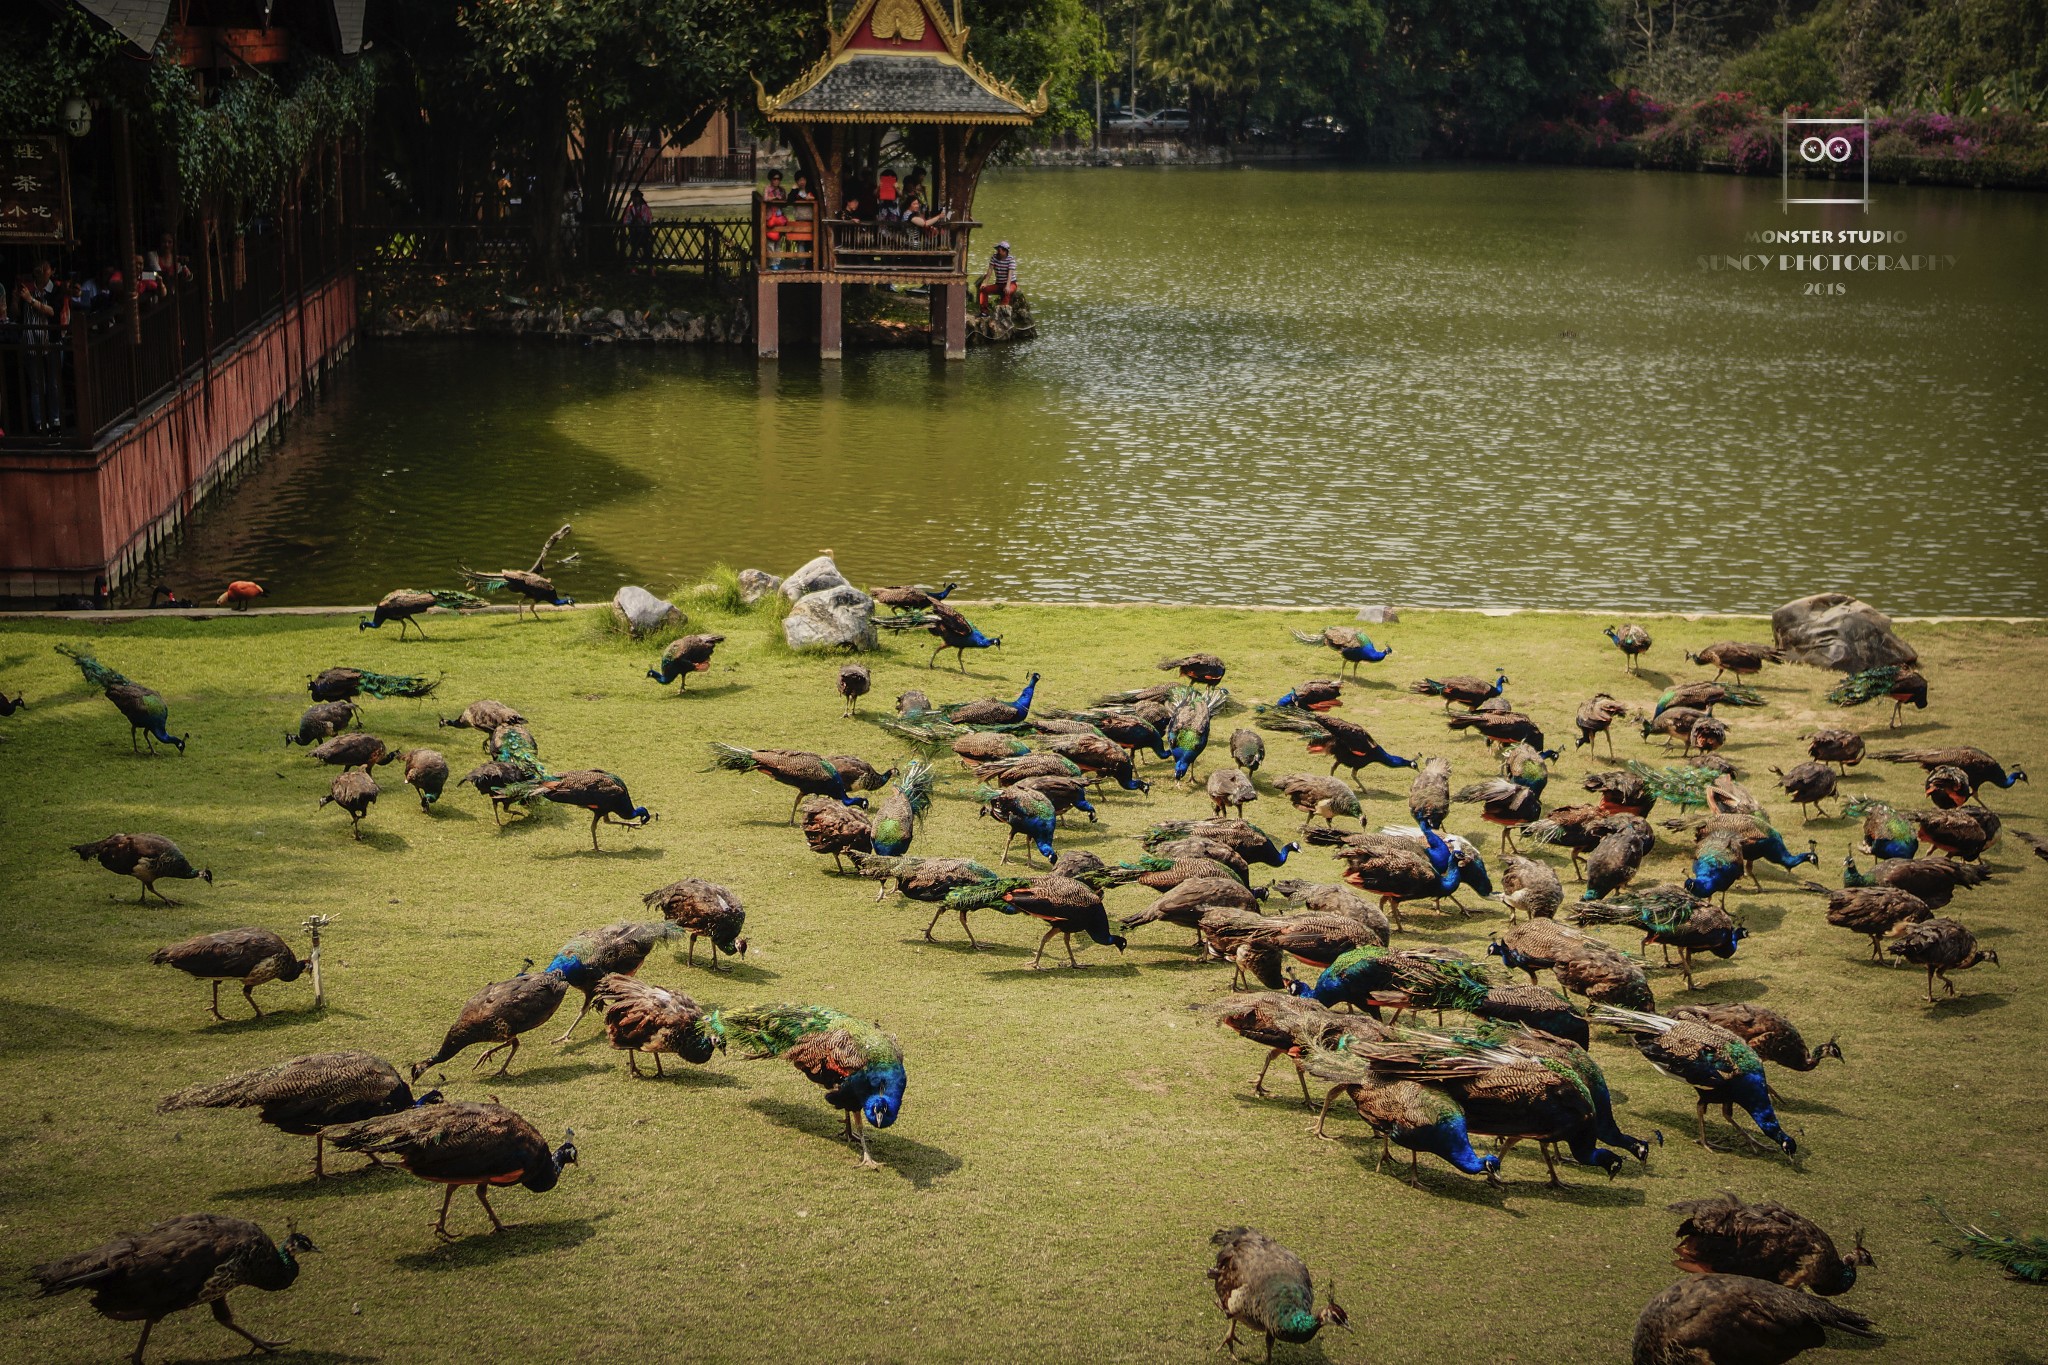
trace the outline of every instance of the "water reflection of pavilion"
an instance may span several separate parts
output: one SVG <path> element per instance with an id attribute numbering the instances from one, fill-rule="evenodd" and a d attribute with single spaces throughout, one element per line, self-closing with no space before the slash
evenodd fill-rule
<path id="1" fill-rule="evenodd" d="M 964 357 L 973 196 L 983 165 L 1009 129 L 1026 126 L 1046 110 L 1045 90 L 1029 101 L 969 57 L 957 7 L 950 21 L 934 0 L 860 0 L 817 64 L 779 93 L 757 92 L 761 112 L 786 135 L 818 199 L 808 204 L 755 202 L 756 326 L 760 356 L 778 355 L 785 299 L 808 314 L 814 296 L 821 356 L 840 356 L 842 288 L 847 284 L 907 283 L 930 286 L 932 342 L 952 358 Z M 883 170 L 885 145 L 894 161 L 928 168 L 929 207 L 946 218 L 928 226 L 874 221 L 870 205 L 849 213 L 847 202 Z M 786 225 L 769 222 L 779 212 Z"/>

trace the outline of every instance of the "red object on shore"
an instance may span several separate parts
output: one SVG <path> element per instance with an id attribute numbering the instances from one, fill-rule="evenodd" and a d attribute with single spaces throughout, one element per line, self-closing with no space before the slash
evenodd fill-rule
<path id="1" fill-rule="evenodd" d="M 261 585 L 251 581 L 237 580 L 229 584 L 226 589 L 217 599 L 217 604 L 239 610 L 245 609 L 248 602 L 266 593 Z"/>

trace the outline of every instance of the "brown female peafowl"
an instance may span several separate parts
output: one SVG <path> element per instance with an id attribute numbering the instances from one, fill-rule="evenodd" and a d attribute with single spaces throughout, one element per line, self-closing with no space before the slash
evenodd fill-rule
<path id="1" fill-rule="evenodd" d="M 1470 710 L 1491 699 L 1502 696 L 1508 683 L 1506 675 L 1502 672 L 1492 683 L 1483 678 L 1466 675 L 1458 675 L 1442 679 L 1425 678 L 1411 683 L 1408 690 L 1416 694 L 1443 698 L 1446 713 L 1453 703 L 1464 705 Z"/>
<path id="2" fill-rule="evenodd" d="M 358 630 L 379 629 L 390 620 L 400 623 L 400 639 L 404 638 L 408 626 L 425 640 L 424 631 L 414 618 L 436 607 L 457 612 L 479 610 L 488 605 L 479 598 L 464 592 L 449 590 L 434 590 L 398 589 L 388 594 L 374 606 L 372 616 L 358 620 Z"/>
<path id="3" fill-rule="evenodd" d="M 157 950 L 149 959 L 153 965 L 169 965 L 199 979 L 210 980 L 212 988 L 209 1010 L 214 1018 L 224 1020 L 217 1004 L 220 982 L 237 979 L 255 1017 L 265 1016 L 251 994 L 256 986 L 272 981 L 295 982 L 312 964 L 299 958 L 280 935 L 263 928 L 240 928 L 204 935 Z"/>
<path id="4" fill-rule="evenodd" d="M 1624 656 L 1625 671 L 1632 675 L 1640 673 L 1639 656 L 1648 651 L 1653 642 L 1647 630 L 1639 624 L 1627 623 L 1607 628 L 1604 634 Z"/>
<path id="5" fill-rule="evenodd" d="M 1996 813 L 1983 806 L 1953 808 L 1910 812 L 1904 817 L 1917 827 L 1919 838 L 1953 858 L 1975 862 L 1998 837 L 2004 823 Z"/>
<path id="6" fill-rule="evenodd" d="M 1348 1328 L 1348 1314 L 1335 1300 L 1333 1287 L 1325 1283 L 1327 1305 L 1319 1310 L 1314 1307 L 1314 1291 L 1308 1268 L 1298 1256 L 1261 1232 L 1242 1226 L 1218 1230 L 1209 1241 L 1217 1250 L 1215 1266 L 1207 1272 L 1230 1327 L 1223 1344 L 1235 1360 L 1238 1326 L 1245 1325 L 1265 1336 L 1265 1361 L 1270 1362 L 1275 1340 L 1298 1344 L 1312 1341 L 1325 1324 Z"/>
<path id="7" fill-rule="evenodd" d="M 694 947 L 699 936 L 710 939 L 711 970 L 722 970 L 717 961 L 721 952 L 744 960 L 749 942 L 742 934 L 747 914 L 739 897 L 727 887 L 692 877 L 650 891 L 642 897 L 643 905 L 662 914 L 664 918 L 688 934 L 685 965 L 694 965 Z"/>
<path id="8" fill-rule="evenodd" d="M 1647 816 L 1656 805 L 1657 795 L 1640 775 L 1630 770 L 1608 770 L 1587 775 L 1582 782 L 1583 789 L 1598 795 L 1600 808 L 1605 812 Z"/>
<path id="9" fill-rule="evenodd" d="M 295 732 L 288 732 L 285 737 L 286 746 L 297 745 L 309 747 L 317 745 L 360 721 L 361 711 L 352 701 L 317 702 L 303 712 Z"/>
<path id="10" fill-rule="evenodd" d="M 308 679 L 308 691 L 315 702 L 346 701 L 360 695 L 382 698 L 401 697 L 422 698 L 431 695 L 441 680 L 409 675 L 389 675 L 338 665 Z"/>
<path id="11" fill-rule="evenodd" d="M 1714 681 L 1718 681 L 1724 674 L 1732 673 L 1739 679 L 1761 674 L 1764 664 L 1783 664 L 1783 653 L 1773 646 L 1733 641 L 1720 641 L 1684 655 L 1687 661 L 1699 665 L 1711 664 L 1717 668 Z"/>
<path id="12" fill-rule="evenodd" d="M 1930 803 L 1938 809 L 1955 809 L 1967 804 L 1974 796 L 1974 785 L 1965 771 L 1957 766 L 1943 765 L 1929 770 L 1926 775 L 1923 789 Z"/>
<path id="13" fill-rule="evenodd" d="M 872 822 L 864 812 L 825 797 L 801 798 L 800 811 L 801 829 L 808 846 L 813 853 L 833 855 L 836 871 L 845 872 L 844 854 L 874 853 Z"/>
<path id="14" fill-rule="evenodd" d="M 1198 652 L 1159 661 L 1156 667 L 1161 671 L 1175 671 L 1191 683 L 1213 688 L 1220 684 L 1228 670 L 1225 662 L 1214 654 Z"/>
<path id="15" fill-rule="evenodd" d="M 683 636 L 671 642 L 664 650 L 656 668 L 647 670 L 647 676 L 662 684 L 680 680 L 678 696 L 686 692 L 688 675 L 693 672 L 709 671 L 716 647 L 726 639 L 723 635 L 706 633 Z"/>
<path id="16" fill-rule="evenodd" d="M 1782 1365 L 1806 1351 L 1831 1345 L 1830 1332 L 1865 1340 L 1883 1341 L 1870 1319 L 1831 1302 L 1767 1280 L 1733 1273 L 1687 1276 L 1649 1300 L 1637 1322 L 1631 1344 L 1631 1365 Z"/>
<path id="17" fill-rule="evenodd" d="M 1611 727 L 1613 722 L 1627 716 L 1628 708 L 1603 691 L 1596 694 L 1577 709 L 1574 723 L 1580 734 L 1574 748 L 1591 746 L 1596 736 L 1606 737 L 1611 762 L 1615 759 Z"/>
<path id="18" fill-rule="evenodd" d="M 723 1049 L 724 1039 L 708 1035 L 700 1028 L 707 1012 L 687 994 L 643 983 L 626 974 L 606 975 L 599 983 L 596 992 L 610 1046 L 625 1052 L 630 1073 L 637 1078 L 643 1076 L 637 1064 L 637 1053 L 653 1055 L 655 1078 L 662 1076 L 661 1054 L 668 1053 L 698 1065 L 709 1061 L 714 1051 Z"/>
<path id="19" fill-rule="evenodd" d="M 322 764 L 340 766 L 345 771 L 359 766 L 367 772 L 370 768 L 390 763 L 398 757 L 397 752 L 388 748 L 381 738 L 363 731 L 353 731 L 335 735 L 313 749 L 311 756 Z"/>
<path id="20" fill-rule="evenodd" d="M 1909 891 L 1890 886 L 1853 887 L 1829 892 L 1828 924 L 1867 935 L 1870 940 L 1872 961 L 1883 962 L 1882 940 L 1899 924 L 1925 921 L 1933 916 L 1928 904 Z"/>
<path id="21" fill-rule="evenodd" d="M 1541 814 L 1539 789 L 1505 777 L 1496 777 L 1462 787 L 1452 797 L 1454 802 L 1480 805 L 1482 819 L 1500 827 L 1500 846 L 1503 856 L 1515 852 L 1512 830 L 1535 821 Z"/>
<path id="22" fill-rule="evenodd" d="M 404 782 L 414 789 L 419 798 L 422 810 L 427 811 L 442 795 L 449 777 L 449 767 L 444 755 L 434 749 L 416 748 L 404 751 L 398 756 L 404 761 Z"/>
<path id="23" fill-rule="evenodd" d="M 1489 711 L 1481 709 L 1465 714 L 1448 716 L 1447 723 L 1453 731 L 1475 729 L 1491 744 L 1500 748 L 1507 748 L 1519 743 L 1524 743 L 1539 751 L 1547 749 L 1544 732 L 1528 715 L 1511 711 Z"/>
<path id="24" fill-rule="evenodd" d="M 340 1148 L 373 1156 L 391 1155 L 414 1176 L 447 1187 L 434 1234 L 446 1241 L 458 1240 L 447 1230 L 446 1219 L 457 1188 L 472 1186 L 496 1233 L 505 1229 L 487 1200 L 486 1187 L 518 1184 L 538 1194 L 555 1189 L 563 1169 L 579 1160 L 570 1130 L 558 1147 L 550 1150 L 540 1132 L 516 1112 L 496 1103 L 449 1102 L 413 1108 L 399 1113 L 325 1129 L 320 1135 Z"/>
<path id="25" fill-rule="evenodd" d="M 1904 706 L 1910 703 L 1917 709 L 1925 709 L 1928 703 L 1928 687 L 1926 679 L 1918 671 L 1894 665 L 1885 665 L 1860 672 L 1847 677 L 1827 694 L 1826 700 L 1839 707 L 1854 707 L 1880 697 L 1894 700 L 1894 709 L 1890 721 L 1890 728 L 1900 728 Z"/>
<path id="26" fill-rule="evenodd" d="M 1900 924 L 1891 931 L 1887 953 L 1927 969 L 1927 996 L 1929 1003 L 1936 1003 L 1932 985 L 1938 976 L 1950 998 L 1958 994 L 1948 975 L 1950 971 L 1964 970 L 1985 962 L 2000 965 L 1996 950 L 1978 948 L 1974 936 L 1959 922 L 1944 916 L 1927 920 Z"/>
<path id="27" fill-rule="evenodd" d="M 167 731 L 168 708 L 161 694 L 128 679 L 118 672 L 99 663 L 90 650 L 59 644 L 54 649 L 77 662 L 86 681 L 100 690 L 131 725 L 131 752 L 137 749 L 137 734 L 141 736 L 151 756 L 155 754 L 154 744 L 160 741 L 173 746 L 182 756 L 188 736 L 173 736 Z"/>
<path id="28" fill-rule="evenodd" d="M 547 967 L 547 973 L 559 973 L 569 985 L 583 993 L 583 1005 L 564 1033 L 553 1040 L 565 1044 L 592 1004 L 599 983 L 610 977 L 632 977 L 657 945 L 669 938 L 682 937 L 686 931 L 666 920 L 639 923 L 624 922 L 582 932 L 568 941 Z"/>
<path id="29" fill-rule="evenodd" d="M 1730 1192 L 1671 1204 L 1668 1210 L 1686 1215 L 1677 1230 L 1676 1261 L 1678 1268 L 1696 1274 L 1746 1275 L 1831 1298 L 1846 1292 L 1856 1284 L 1857 1267 L 1875 1265 L 1858 1232 L 1853 1249 L 1844 1256 L 1824 1230 L 1808 1219 L 1774 1202 L 1748 1203 Z"/>
<path id="30" fill-rule="evenodd" d="M 1203 916 L 1209 909 L 1222 908 L 1256 911 L 1259 899 L 1244 884 L 1229 876 L 1190 877 L 1163 892 L 1146 907 L 1120 919 L 1119 927 L 1127 932 L 1154 923 L 1163 921 L 1196 931 L 1196 945 L 1202 941 L 1199 929 Z"/>
<path id="31" fill-rule="evenodd" d="M 640 828 L 656 818 L 645 807 L 635 804 L 623 779 L 615 774 L 599 770 L 577 770 L 546 778 L 516 783 L 507 789 L 507 798 L 529 806 L 536 798 L 572 806 L 591 812 L 590 834 L 593 851 L 599 851 L 597 828 L 600 823 Z"/>
<path id="32" fill-rule="evenodd" d="M 1784 1015 L 1767 1007 L 1741 1002 L 1674 1006 L 1668 1013 L 1674 1018 L 1694 1018 L 1715 1024 L 1741 1037 L 1768 1063 L 1800 1072 L 1811 1072 L 1825 1059 L 1845 1060 L 1835 1038 L 1809 1050 L 1801 1034 Z"/>
<path id="33" fill-rule="evenodd" d="M 929 609 L 949 596 L 958 585 L 950 580 L 941 588 L 935 589 L 920 585 L 898 585 L 873 588 L 869 594 L 876 602 L 899 614 Z"/>
<path id="34" fill-rule="evenodd" d="M 1313 774 L 1288 774 L 1279 778 L 1275 785 L 1304 816 L 1304 829 L 1308 828 L 1316 817 L 1324 818 L 1327 828 L 1333 825 L 1335 817 L 1362 819 L 1362 806 L 1354 789 L 1349 784 L 1334 776 Z"/>
<path id="35" fill-rule="evenodd" d="M 1895 763 L 1915 763 L 1930 772 L 1942 768 L 1960 769 L 1968 780 L 1968 796 L 1981 802 L 1980 789 L 1986 784 L 2004 789 L 2028 780 L 2025 771 L 2016 765 L 2008 767 L 1984 750 L 1971 746 L 1888 751 L 1872 755 L 1879 761 Z"/>
<path id="36" fill-rule="evenodd" d="M 1876 863 L 1869 874 L 1862 873 L 1851 856 L 1844 858 L 1843 888 L 1886 886 L 1899 888 L 1915 895 L 1931 909 L 1941 909 L 1950 903 L 1956 889 L 1972 889 L 1990 878 L 1990 870 L 1981 864 L 1941 858 L 1889 859 Z"/>
<path id="37" fill-rule="evenodd" d="M 536 571 L 506 570 L 493 573 L 479 573 L 462 567 L 460 572 L 467 585 L 481 593 L 511 592 L 517 597 L 515 619 L 522 620 L 526 612 L 531 609 L 535 619 L 539 619 L 538 607 L 543 604 L 564 607 L 575 606 L 575 599 L 560 594 L 553 582 Z"/>
<path id="38" fill-rule="evenodd" d="M 1412 780 L 1408 798 L 1408 808 L 1412 818 L 1420 825 L 1441 828 L 1449 816 L 1451 766 L 1448 759 L 1438 756 L 1421 761 Z"/>
<path id="39" fill-rule="evenodd" d="M 315 1136 L 314 1179 L 324 1178 L 322 1128 L 403 1111 L 418 1105 L 437 1103 L 443 1098 L 437 1089 L 417 1097 L 391 1064 L 368 1052 L 342 1051 L 306 1055 L 177 1091 L 158 1104 L 159 1114 L 198 1108 L 257 1108 L 260 1121 L 293 1136 Z"/>
<path id="40" fill-rule="evenodd" d="M 211 869 L 194 869 L 178 847 L 166 837 L 150 833 L 113 834 L 92 842 L 71 846 L 71 850 L 83 860 L 97 859 L 102 867 L 111 872 L 136 878 L 142 885 L 137 904 L 143 903 L 152 892 L 167 905 L 179 905 L 155 889 L 154 884 L 160 878 L 197 879 L 212 885 Z"/>
<path id="41" fill-rule="evenodd" d="M 488 984 L 465 1002 L 434 1055 L 410 1065 L 410 1076 L 415 1082 L 428 1068 L 444 1063 L 472 1045 L 488 1042 L 494 1044 L 471 1065 L 474 1071 L 502 1049 L 507 1055 L 494 1075 L 504 1076 L 520 1045 L 520 1035 L 546 1024 L 559 1008 L 568 984 L 564 973 L 552 970 L 533 974 L 531 958 L 524 971 L 510 980 Z"/>
<path id="42" fill-rule="evenodd" d="M 1241 820 L 1244 805 L 1259 799 L 1258 793 L 1250 778 L 1244 773 L 1234 768 L 1215 770 L 1207 779 L 1205 787 L 1215 815 L 1220 818 L 1231 813 Z"/>
<path id="43" fill-rule="evenodd" d="M 488 733 L 505 726 L 525 725 L 528 719 L 515 708 L 491 699 L 481 699 L 470 704 L 455 718 L 439 720 L 441 727 L 472 729 Z"/>
<path id="44" fill-rule="evenodd" d="M 380 788 L 366 771 L 360 772 L 344 770 L 332 779 L 329 793 L 317 803 L 316 810 L 335 803 L 350 816 L 352 837 L 359 843 L 362 839 L 360 824 L 380 794 Z"/>
<path id="45" fill-rule="evenodd" d="M 857 663 L 843 664 L 838 672 L 837 685 L 838 694 L 847 700 L 847 707 L 841 716 L 850 717 L 856 715 L 860 698 L 868 694 L 872 686 L 871 672 L 866 665 Z"/>
<path id="46" fill-rule="evenodd" d="M 193 1213 L 160 1222 L 139 1233 L 126 1234 L 89 1251 L 34 1266 L 28 1271 L 44 1297 L 82 1288 L 91 1291 L 94 1310 L 112 1321 L 142 1321 L 142 1334 L 128 1360 L 140 1365 L 152 1330 L 165 1316 L 205 1303 L 221 1325 L 268 1353 L 288 1343 L 284 1340 L 265 1340 L 237 1324 L 225 1298 L 242 1286 L 276 1293 L 292 1286 L 299 1273 L 298 1255 L 319 1250 L 307 1237 L 292 1230 L 283 1242 L 273 1242 L 257 1223 L 216 1213 Z"/>
<path id="47" fill-rule="evenodd" d="M 1860 763 L 1865 753 L 1865 743 L 1859 733 L 1828 726 L 1817 731 L 1809 738 L 1808 749 L 1810 757 L 1817 761 L 1835 764 L 1842 775 L 1846 775 L 1847 769 Z"/>
<path id="48" fill-rule="evenodd" d="M 1779 785 L 1801 810 L 1803 819 L 1810 818 L 1807 814 L 1807 807 L 1818 809 L 1823 817 L 1830 818 L 1824 807 L 1824 802 L 1835 796 L 1837 789 L 1837 774 L 1829 766 L 1816 760 L 1800 764 L 1788 771 L 1774 766 L 1769 770 L 1780 777 Z"/>
<path id="49" fill-rule="evenodd" d="M 1265 760 L 1265 747 L 1263 739 L 1256 730 L 1245 728 L 1234 729 L 1229 739 L 1229 750 L 1233 760 L 1241 770 L 1248 774 L 1255 774 Z M 1149 747 L 1156 747 L 1156 740 Z M 1136 746 L 1127 746 L 1127 751 Z"/>
<path id="50" fill-rule="evenodd" d="M 999 884 L 1000 890 L 990 907 L 1004 914 L 1023 914 L 1048 924 L 1031 964 L 1032 970 L 1043 970 L 1043 949 L 1055 934 L 1063 937 L 1070 967 L 1078 969 L 1082 966 L 1074 956 L 1072 937 L 1078 932 L 1086 935 L 1095 943 L 1125 951 L 1128 939 L 1111 932 L 1100 893 L 1092 884 L 1060 871 L 1061 867 L 1077 868 L 1069 854 L 1061 859 L 1052 873 L 1030 879 L 1012 879 Z"/>
<path id="51" fill-rule="evenodd" d="M 1555 871 L 1546 864 L 1527 857 L 1512 854 L 1503 860 L 1500 890 L 1494 897 L 1510 909 L 1512 924 L 1518 915 L 1525 914 L 1531 919 L 1554 917 L 1563 899 L 1562 884 Z"/>

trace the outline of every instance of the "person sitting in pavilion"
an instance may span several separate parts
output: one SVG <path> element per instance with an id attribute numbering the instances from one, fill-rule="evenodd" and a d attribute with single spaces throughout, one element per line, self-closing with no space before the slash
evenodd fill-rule
<path id="1" fill-rule="evenodd" d="M 1002 305 L 1013 305 L 1017 290 L 1018 262 L 1007 241 L 999 241 L 986 269 L 976 280 L 977 306 L 981 313 L 987 314 L 990 294 L 997 294 Z"/>

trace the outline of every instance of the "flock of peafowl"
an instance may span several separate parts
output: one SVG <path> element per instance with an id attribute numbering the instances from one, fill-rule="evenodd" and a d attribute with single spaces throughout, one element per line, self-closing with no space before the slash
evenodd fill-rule
<path id="1" fill-rule="evenodd" d="M 1401 698 L 1359 676 L 1395 656 L 1357 628 L 1333 627 L 1275 642 L 1332 651 L 1344 667 L 1248 708 L 1230 696 L 1225 659 L 1194 652 L 1157 663 L 1170 677 L 1056 708 L 1034 670 L 1016 694 L 938 703 L 916 688 L 878 706 L 869 663 L 838 664 L 831 681 L 869 756 L 774 747 L 761 735 L 710 740 L 707 770 L 732 775 L 730 801 L 781 814 L 757 778 L 789 790 L 789 835 L 840 872 L 929 911 L 925 941 L 952 915 L 971 950 L 991 917 L 1035 920 L 1034 970 L 1082 969 L 1075 941 L 1123 954 L 1138 933 L 1169 925 L 1230 982 L 1189 1008 L 1263 1050 L 1254 1096 L 1277 1061 L 1293 1072 L 1322 1139 L 1339 1101 L 1406 1163 L 1408 1180 L 1506 1181 L 1513 1149 L 1528 1144 L 1553 1187 L 1573 1165 L 1611 1178 L 1665 1141 L 1629 1132 L 1593 1040 L 1617 1040 L 1694 1104 L 1697 1143 L 1717 1151 L 1715 1128 L 1790 1159 L 1806 1148 L 1778 1117 L 1775 1071 L 1809 1072 L 1854 1053 L 1835 1036 L 1811 1045 L 1792 1021 L 1799 1001 L 1683 1003 L 1704 963 L 1760 951 L 1727 894 L 1768 863 L 1776 889 L 1823 906 L 1826 923 L 1869 938 L 1871 957 L 1924 969 L 1927 1003 L 1958 993 L 1952 974 L 2000 959 L 1947 910 L 1991 875 L 1981 857 L 2002 833 L 1986 795 L 2027 780 L 2024 770 L 1967 743 L 1872 747 L 1853 729 L 1822 727 L 1770 774 L 1789 805 L 1860 821 L 1853 848 L 1833 850 L 1841 886 L 1823 887 L 1819 841 L 1787 837 L 1721 750 L 1744 712 L 1771 704 L 1758 679 L 1782 657 L 1771 646 L 1724 640 L 1685 653 L 1715 672 L 1636 703 L 1602 692 L 1580 704 L 1569 725 L 1595 762 L 1564 805 L 1549 784 L 1561 758 L 1539 718 L 1516 708 L 1507 672 L 1416 678 Z M 444 1191 L 433 1233 L 446 1240 L 456 1193 L 467 1186 L 495 1232 L 492 1188 L 554 1189 L 580 1157 L 572 1129 L 555 1138 L 513 1108 L 415 1087 L 471 1050 L 501 1077 L 574 991 L 580 1003 L 559 1044 L 593 1011 L 628 1069 L 782 1057 L 822 1090 L 867 1169 L 905 1109 L 906 1049 L 879 1025 L 818 1003 L 713 1004 L 638 976 L 659 948 L 715 974 L 749 953 L 748 912 L 730 887 L 690 877 L 645 892 L 645 917 L 581 930 L 549 959 L 455 1001 L 445 1038 L 404 1065 L 359 1050 L 306 1054 L 169 1093 L 160 1111 L 239 1108 L 313 1144 L 312 1176 L 326 1177 L 328 1148 L 395 1165 Z M 1788 1208 L 1719 1193 L 1672 1204 L 1680 1280 L 1644 1307 L 1632 1344 L 1637 1363 L 1784 1361 L 1837 1335 L 1875 1338 L 1873 1319 L 1836 1303 L 1874 1259 Z M 289 1288 L 312 1241 L 221 1214 L 197 1212 L 31 1270 L 43 1294 L 85 1288 L 103 1316 L 143 1324 L 136 1362 L 158 1320 L 204 1302 L 222 1326 L 269 1350 L 228 1311 L 231 1290 Z M 310 703 L 284 738 L 335 772 L 319 806 L 338 805 L 358 841 L 381 793 L 378 773 L 396 771 L 430 814 L 454 771 L 440 750 L 392 746 L 365 727 L 379 702 L 434 695 L 439 679 L 336 665 L 307 681 Z M 609 769 L 550 767 L 534 724 L 517 706 L 479 698 L 439 725 L 481 736 L 482 761 L 460 777 L 501 821 L 546 802 L 588 812 L 593 850 L 602 825 L 644 827 L 655 818 Z M 1326 1279 L 1322 1308 L 1303 1259 L 1260 1231 L 1236 1225 L 1215 1233 L 1212 1278 L 1233 1355 L 1242 1328 L 1272 1350 L 1350 1323 Z M 258 986 L 296 981 L 313 966 L 278 930 L 250 926 L 167 945 L 150 959 L 208 984 L 215 1019 L 222 983 L 237 984 L 256 1015 Z M 161 882 L 213 879 L 161 834 L 116 831 L 72 848 L 169 907 Z M 58 646 L 127 721 L 137 753 L 187 749 L 162 696 L 77 647 Z M 876 589 L 890 631 L 928 633 L 940 654 L 1001 647 L 947 600 L 952 586 Z M 1441 705 L 1444 754 L 1393 754 L 1361 723 L 1375 708 Z M 1002 830 L 980 847 L 928 848 L 926 815 L 958 773 L 977 812 Z M 1850 674 L 1828 696 L 1838 707 L 1929 705 L 1927 679 L 1907 668 Z M 1927 807 L 1908 809 L 1843 791 L 1863 761 L 1922 768 Z M 399 591 L 359 624 L 419 634 L 419 615 L 481 605 L 470 593 Z M 664 686 L 708 672 L 724 635 L 691 633 L 666 646 L 645 675 Z M 464 572 L 467 586 L 537 606 L 570 604 L 538 571 Z M 2022 1277 L 2048 1271 L 2032 1244 L 1961 1227 L 1967 1245 Z M 1106 821 L 1139 835 L 1120 858 L 1065 844 L 1074 823 Z M 1471 933 L 1470 944 L 1400 942 L 1415 915 Z M 1654 642 L 1643 626 L 1607 630 L 1631 677 Z M 1655 761 L 1616 758 L 1615 727 L 1636 730 Z M 1683 875 L 1653 881 L 1645 861 L 1676 848 Z M 1302 770 L 1273 774 L 1269 744 L 1306 757 Z M 1281 835 L 1245 819 L 1248 808 L 1289 812 Z M 1470 839 L 1449 829 L 1466 811 L 1498 836 Z M 1326 857 L 1333 879 L 1291 875 Z M 1407 818 L 1374 826 L 1389 801 Z"/>

